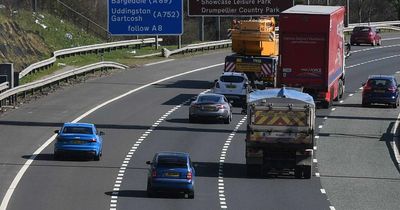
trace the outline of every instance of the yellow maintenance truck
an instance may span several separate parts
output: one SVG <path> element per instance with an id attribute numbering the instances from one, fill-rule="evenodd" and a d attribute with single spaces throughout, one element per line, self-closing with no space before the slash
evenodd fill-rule
<path id="1" fill-rule="evenodd" d="M 246 162 L 247 172 L 249 176 L 258 176 L 267 173 L 272 170 L 277 171 L 287 171 L 290 173 L 294 172 L 295 178 L 304 178 L 309 179 L 312 174 L 312 167 L 314 140 L 315 120 L 315 104 L 313 99 L 309 94 L 300 92 L 296 90 L 283 88 L 272 88 L 274 89 L 258 90 L 252 92 L 248 95 L 247 112 L 246 151 Z"/>
<path id="2" fill-rule="evenodd" d="M 260 17 L 262 18 L 251 20 L 244 20 L 238 21 L 234 20 L 231 31 L 232 45 L 232 50 L 234 54 L 225 57 L 225 65 L 224 72 L 245 72 L 254 86 L 254 81 L 259 81 L 268 86 L 276 86 L 276 79 L 278 59 L 278 40 L 275 31 L 275 19 L 272 17 Z"/>

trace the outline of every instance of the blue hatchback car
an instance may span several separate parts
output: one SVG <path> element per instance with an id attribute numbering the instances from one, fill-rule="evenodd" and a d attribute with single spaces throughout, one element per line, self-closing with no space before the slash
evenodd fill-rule
<path id="1" fill-rule="evenodd" d="M 94 160 L 99 161 L 102 154 L 102 146 L 103 141 L 102 136 L 104 133 L 97 130 L 94 124 L 88 123 L 65 123 L 61 129 L 54 132 L 57 133 L 56 141 L 54 145 L 54 158 L 59 159 L 62 155 L 73 154 L 79 154 L 90 155 Z"/>
<path id="2" fill-rule="evenodd" d="M 147 186 L 147 192 L 149 197 L 153 197 L 157 192 L 167 192 L 184 193 L 188 195 L 188 198 L 194 198 L 195 171 L 188 153 L 180 152 L 159 152 L 154 155 L 153 160 L 145 162 L 150 166 L 148 177 Z"/>
<path id="3" fill-rule="evenodd" d="M 370 75 L 366 83 L 363 84 L 362 99 L 362 106 L 368 106 L 373 103 L 383 104 L 387 104 L 396 109 L 399 105 L 399 86 L 394 76 L 390 75 Z"/>

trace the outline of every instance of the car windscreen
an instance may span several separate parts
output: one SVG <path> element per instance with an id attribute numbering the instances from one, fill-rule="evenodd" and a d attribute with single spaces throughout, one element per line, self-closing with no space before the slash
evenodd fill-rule
<path id="1" fill-rule="evenodd" d="M 157 167 L 177 168 L 186 168 L 187 166 L 187 161 L 186 157 L 174 156 L 159 156 L 158 159 L 157 163 Z"/>
<path id="2" fill-rule="evenodd" d="M 393 82 L 392 84 L 391 80 L 385 79 L 372 79 L 368 80 L 368 86 L 370 86 L 374 88 L 386 88 L 391 87 L 393 86 Z"/>
<path id="3" fill-rule="evenodd" d="M 205 95 L 203 96 L 199 96 L 198 100 L 197 101 L 201 103 L 207 102 L 216 103 L 220 102 L 221 98 L 220 96 L 209 95 Z"/>
<path id="4" fill-rule="evenodd" d="M 369 27 L 355 27 L 353 30 L 353 32 L 358 33 L 360 33 L 358 32 L 365 33 L 363 32 L 367 33 L 371 31 L 371 28 Z"/>
<path id="5" fill-rule="evenodd" d="M 220 79 L 220 81 L 224 82 L 235 83 L 242 83 L 244 80 L 244 78 L 240 76 L 221 76 Z"/>
<path id="6" fill-rule="evenodd" d="M 62 132 L 62 133 L 67 134 L 93 134 L 92 128 L 90 127 L 79 127 L 67 126 L 66 128 L 65 126 Z"/>

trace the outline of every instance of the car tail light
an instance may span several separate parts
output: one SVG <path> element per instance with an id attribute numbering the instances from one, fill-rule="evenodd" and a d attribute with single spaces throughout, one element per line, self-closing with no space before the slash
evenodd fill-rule
<path id="1" fill-rule="evenodd" d="M 157 175 L 157 174 L 156 170 L 152 170 L 152 177 L 156 177 Z"/>
<path id="2" fill-rule="evenodd" d="M 217 81 L 215 85 L 216 88 L 220 88 L 220 85 Z"/>
<path id="3" fill-rule="evenodd" d="M 89 138 L 89 142 L 96 142 L 98 141 L 94 138 L 90 139 Z"/>
<path id="4" fill-rule="evenodd" d="M 187 174 L 186 178 L 189 180 L 193 179 L 192 178 L 192 172 L 188 171 Z"/>
<path id="5" fill-rule="evenodd" d="M 389 91 L 393 93 L 395 93 L 397 88 L 395 87 L 389 87 L 388 90 Z"/>
<path id="6" fill-rule="evenodd" d="M 368 85 L 366 85 L 363 87 L 363 91 L 367 91 L 367 92 L 372 90 L 372 87 Z"/>

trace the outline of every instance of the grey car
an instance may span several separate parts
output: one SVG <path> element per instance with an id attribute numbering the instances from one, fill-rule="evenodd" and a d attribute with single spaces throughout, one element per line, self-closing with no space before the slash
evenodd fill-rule
<path id="1" fill-rule="evenodd" d="M 232 119 L 232 106 L 224 95 L 212 93 L 204 93 L 198 95 L 196 99 L 191 103 L 189 110 L 189 122 L 195 122 L 199 119 L 222 119 L 225 124 L 229 124 Z"/>

